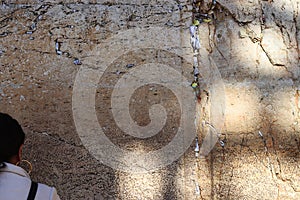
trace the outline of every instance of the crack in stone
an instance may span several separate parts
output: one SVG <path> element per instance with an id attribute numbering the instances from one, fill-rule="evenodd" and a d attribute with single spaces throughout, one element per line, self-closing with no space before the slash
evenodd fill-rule
<path id="1" fill-rule="evenodd" d="M 258 43 L 262 50 L 264 52 L 268 59 L 271 65 L 272 64 L 274 66 L 282 67 L 289 73 L 291 77 L 295 77 L 294 76 L 293 72 L 289 71 L 287 66 L 286 65 L 278 64 L 273 64 L 271 57 L 268 55 L 267 51 L 266 51 L 261 43 Z"/>
<path id="2" fill-rule="evenodd" d="M 276 185 L 277 185 L 276 180 L 275 182 L 274 175 L 272 165 L 270 158 L 271 154 L 269 151 L 269 149 L 268 149 L 265 136 L 262 137 L 262 138 L 264 145 L 265 153 L 267 161 L 267 167 L 269 170 L 271 174 L 273 180 Z"/>
<path id="3" fill-rule="evenodd" d="M 44 51 L 42 51 L 35 49 L 23 49 L 29 52 L 33 52 L 38 53 L 43 55 L 47 54 L 45 55 L 52 55 L 50 54 L 54 55 L 55 54 L 56 56 L 56 53 Z"/>
<path id="4" fill-rule="evenodd" d="M 209 36 L 208 41 L 209 39 L 209 44 L 210 48 L 209 52 L 211 53 L 213 48 L 215 44 L 214 40 L 216 32 L 216 28 L 214 28 L 212 32 L 211 27 L 208 23 Z"/>
<path id="5" fill-rule="evenodd" d="M 274 66 L 271 60 L 271 59 L 268 54 L 264 48 L 261 44 L 260 42 L 259 45 L 261 48 L 263 52 L 264 52 L 268 59 L 270 63 Z"/>
<path id="6" fill-rule="evenodd" d="M 246 28 L 246 32 L 248 36 L 251 40 L 253 43 L 261 43 L 262 37 L 262 35 L 259 35 L 255 33 L 256 32 L 252 30 L 248 25 L 247 23 Z"/>
<path id="7" fill-rule="evenodd" d="M 0 25 L 0 29 L 1 29 L 7 26 L 9 22 L 13 20 L 12 15 L 14 14 L 11 14 L 11 16 L 3 18 L 2 20 L 1 18 Z"/>
<path id="8" fill-rule="evenodd" d="M 298 52 L 298 58 L 300 58 L 300 49 L 299 42 L 297 37 L 299 36 L 297 35 L 300 35 L 297 24 L 298 24 L 297 22 L 297 18 L 300 13 L 299 12 L 299 3 L 297 3 L 296 11 L 294 15 L 294 18 L 293 18 L 296 28 L 296 41 Z"/>
<path id="9" fill-rule="evenodd" d="M 57 142 L 63 143 L 67 145 L 69 145 L 75 147 L 83 147 L 83 145 L 82 144 L 78 145 L 77 145 L 74 143 L 67 142 L 67 141 L 59 137 L 57 137 L 53 135 L 51 135 L 45 132 L 38 132 L 32 131 L 32 134 L 46 137 Z M 24 127 L 26 127 L 25 125 Z"/>
<path id="10" fill-rule="evenodd" d="M 298 114 L 300 113 L 300 105 L 299 100 L 300 94 L 300 90 L 297 89 L 296 91 L 295 98 L 295 102 Z"/>
<path id="11" fill-rule="evenodd" d="M 272 134 L 270 134 L 271 136 L 272 141 L 272 145 L 274 153 L 277 163 L 278 169 L 279 167 L 279 172 L 277 173 L 276 171 L 275 174 L 276 178 L 278 179 L 282 179 L 282 169 L 280 160 L 278 156 L 278 152 L 276 151 L 275 144 L 275 140 Z"/>
<path id="12" fill-rule="evenodd" d="M 0 37 L 6 37 L 12 34 L 13 33 L 9 31 L 5 31 L 5 32 L 0 33 Z"/>

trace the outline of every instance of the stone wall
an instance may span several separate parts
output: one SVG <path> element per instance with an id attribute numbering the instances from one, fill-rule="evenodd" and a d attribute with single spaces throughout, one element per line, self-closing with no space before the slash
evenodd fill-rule
<path id="1" fill-rule="evenodd" d="M 149 103 L 161 102 L 168 109 L 170 120 L 159 136 L 144 140 L 137 140 L 119 132 L 114 123 L 110 121 L 110 97 L 111 87 L 110 82 L 129 71 L 125 66 L 132 63 L 156 63 L 162 61 L 169 65 L 177 66 L 190 83 L 193 79 L 192 72 L 192 50 L 189 44 L 189 34 L 188 29 L 192 20 L 192 5 L 190 1 L 105 1 L 95 0 L 61 1 L 39 0 L 7 1 L 3 0 L 0 5 L 0 111 L 8 113 L 20 121 L 27 135 L 27 140 L 25 144 L 24 157 L 32 162 L 34 167 L 32 175 L 33 179 L 56 187 L 62 199 L 300 199 L 300 147 L 299 128 L 300 118 L 299 85 L 300 67 L 299 61 L 300 23 L 300 0 L 276 0 L 272 1 L 260 0 L 218 0 L 210 23 L 200 23 L 199 32 L 201 44 L 200 57 L 200 73 L 209 80 L 204 79 L 201 86 L 208 94 L 204 93 L 197 107 L 198 137 L 202 142 L 209 128 L 203 122 L 213 125 L 218 122 L 218 112 L 224 120 L 222 128 L 217 131 L 225 145 L 216 144 L 210 154 L 202 158 L 195 159 L 193 151 L 195 147 L 194 142 L 182 157 L 171 164 L 146 173 L 123 172 L 102 164 L 86 146 L 78 135 L 74 119 L 72 103 L 76 76 L 82 67 L 93 69 L 102 64 L 100 60 L 118 59 L 106 71 L 105 85 L 96 86 L 97 94 L 95 98 L 98 119 L 109 130 L 111 140 L 129 150 L 136 151 L 147 151 L 160 148 L 172 140 L 178 127 L 180 111 L 176 110 L 175 96 L 155 85 L 151 85 L 137 92 L 133 98 L 131 117 L 142 125 L 146 125 L 151 121 L 148 116 L 148 104 L 138 103 L 146 97 L 150 98 Z M 165 37 L 156 38 L 161 42 L 162 46 L 155 50 L 147 49 L 151 44 L 151 40 L 129 31 L 141 28 L 151 30 L 152 26 L 167 30 Z M 123 55 L 116 47 L 117 42 L 133 46 L 140 42 L 146 42 L 143 51 L 132 51 Z M 208 73 L 214 66 L 217 70 L 223 90 L 215 83 L 217 75 Z M 130 32 L 129 38 L 135 38 L 130 42 L 117 36 Z M 201 8 L 203 12 L 207 11 L 210 1 L 204 0 Z M 200 185 L 201 195 L 195 193 L 195 182 Z M 155 38 L 158 33 L 152 32 L 147 33 Z M 171 44 L 171 38 L 179 43 Z M 175 59 L 173 54 L 182 56 Z M 81 63 L 73 62 L 78 58 Z M 157 49 L 165 49 L 168 53 Z"/>

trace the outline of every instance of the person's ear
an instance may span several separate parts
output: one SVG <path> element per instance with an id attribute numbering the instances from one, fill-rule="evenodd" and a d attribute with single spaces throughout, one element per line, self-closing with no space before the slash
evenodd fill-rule
<path id="1" fill-rule="evenodd" d="M 18 154 L 18 159 L 17 157 L 18 161 L 20 161 L 22 160 L 22 156 L 23 144 L 22 144 L 19 149 Z"/>

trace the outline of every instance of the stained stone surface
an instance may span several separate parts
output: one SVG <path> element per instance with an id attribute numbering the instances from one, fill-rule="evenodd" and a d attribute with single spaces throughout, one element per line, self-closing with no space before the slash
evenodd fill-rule
<path id="1" fill-rule="evenodd" d="M 95 85 L 86 84 L 87 88 L 96 86 L 96 95 L 87 102 L 82 102 L 83 107 L 94 101 L 98 120 L 111 141 L 117 146 L 128 151 L 145 152 L 159 149 L 168 144 L 174 138 L 179 127 L 181 114 L 177 96 L 167 89 L 155 84 L 140 87 L 133 95 L 130 102 L 130 117 L 143 127 L 151 122 L 149 112 L 151 105 L 161 103 L 168 112 L 168 120 L 163 130 L 156 136 L 143 140 L 121 132 L 111 116 L 110 93 L 114 87 L 114 83 L 126 73 L 147 63 L 162 62 L 179 70 L 189 83 L 182 82 L 183 88 L 190 91 L 190 95 L 195 95 L 189 85 L 193 79 L 192 70 L 193 56 L 188 29 L 192 20 L 192 8 L 191 1 L 164 1 L 72 0 L 65 1 L 39 0 L 5 1 L 0 2 L 0 111 L 9 113 L 19 121 L 24 128 L 27 138 L 24 148 L 24 157 L 33 163 L 32 179 L 56 187 L 62 199 L 246 199 L 300 199 L 300 79 L 300 0 L 219 0 L 214 10 L 214 19 L 208 23 L 201 23 L 199 27 L 199 35 L 201 43 L 199 71 L 204 77 L 200 85 L 207 93 L 203 92 L 201 102 L 197 101 L 195 120 L 200 143 L 209 132 L 209 123 L 213 127 L 220 110 L 215 105 L 224 105 L 220 113 L 224 114 L 224 127 L 218 131 L 220 139 L 225 143 L 223 148 L 218 141 L 211 153 L 196 160 L 194 153 L 195 143 L 191 144 L 185 154 L 171 164 L 145 173 L 124 172 L 101 163 L 87 147 L 83 144 L 74 121 L 73 98 L 76 75 L 82 68 L 95 69 L 102 65 L 99 58 L 116 59 L 105 72 L 106 76 Z M 145 38 L 139 37 L 134 30 L 140 28 L 150 30 L 154 27 L 159 27 L 166 31 L 164 37 L 156 38 L 156 34 L 153 30 L 153 37 Z M 134 49 L 123 54 L 115 47 L 120 43 L 133 45 L 144 42 L 145 46 L 142 50 Z M 209 74 L 215 65 L 221 78 L 218 82 L 224 85 L 225 95 L 219 94 L 220 88 L 209 81 L 215 80 L 214 73 Z M 148 48 L 153 42 L 153 38 L 161 41 L 162 47 L 155 49 Z M 122 40 L 112 40 L 126 31 L 131 34 Z M 170 38 L 177 38 L 181 46 L 169 44 Z M 207 10 L 211 1 L 202 1 L 203 10 Z M 99 47 L 105 48 L 105 55 L 96 54 Z M 130 165 L 129 160 L 119 159 L 121 165 Z M 75 59 L 79 59 L 82 65 L 73 64 Z M 197 182 L 200 187 L 200 195 L 196 190 Z M 135 64 L 128 69 L 129 64 Z M 144 161 L 151 163 L 150 159 Z"/>

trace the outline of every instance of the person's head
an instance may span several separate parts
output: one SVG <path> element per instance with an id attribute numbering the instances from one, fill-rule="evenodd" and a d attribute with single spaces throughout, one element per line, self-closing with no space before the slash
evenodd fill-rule
<path id="1" fill-rule="evenodd" d="M 8 114 L 0 113 L 0 167 L 2 162 L 7 162 L 15 164 L 16 162 L 20 161 L 22 145 L 24 144 L 25 137 L 25 133 L 23 132 L 22 128 L 18 122 L 10 116 Z"/>

